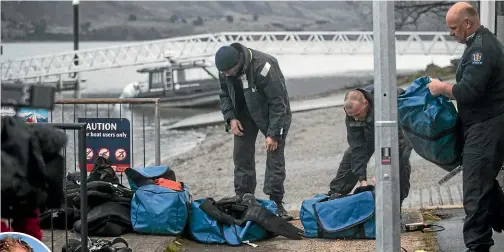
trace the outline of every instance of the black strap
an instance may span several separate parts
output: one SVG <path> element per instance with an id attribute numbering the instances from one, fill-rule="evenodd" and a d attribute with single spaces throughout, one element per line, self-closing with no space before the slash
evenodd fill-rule
<path id="1" fill-rule="evenodd" d="M 228 215 L 219 210 L 214 199 L 212 198 L 207 198 L 200 204 L 199 208 L 209 216 L 213 219 L 220 223 L 230 226 L 234 225 L 234 220 L 232 216 Z"/>

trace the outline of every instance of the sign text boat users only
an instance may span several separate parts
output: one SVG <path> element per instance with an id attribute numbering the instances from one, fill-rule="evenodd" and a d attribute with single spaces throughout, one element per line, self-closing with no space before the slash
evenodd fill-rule
<path id="1" fill-rule="evenodd" d="M 127 168 L 131 167 L 131 150 L 130 146 L 131 138 L 131 133 L 130 120 L 123 118 L 78 118 L 78 123 L 87 123 L 86 130 L 87 128 L 86 139 L 87 140 L 86 157 L 87 171 L 90 172 L 93 168 L 95 160 L 98 156 L 102 156 L 109 160 L 112 164 L 112 167 L 118 172 L 122 172 Z"/>

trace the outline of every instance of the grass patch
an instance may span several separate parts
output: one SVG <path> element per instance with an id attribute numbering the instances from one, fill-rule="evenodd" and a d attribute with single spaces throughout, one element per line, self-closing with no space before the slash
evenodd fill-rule
<path id="1" fill-rule="evenodd" d="M 423 211 L 422 214 L 425 223 L 426 222 L 436 222 L 441 220 L 440 216 L 433 210 L 425 210 L 427 211 Z"/>
<path id="2" fill-rule="evenodd" d="M 169 243 L 167 247 L 164 251 L 165 252 L 177 252 L 181 251 L 182 247 L 182 243 L 180 242 L 178 238 L 176 238 L 176 239 Z"/>
<path id="3" fill-rule="evenodd" d="M 423 234 L 423 238 L 425 246 L 424 250 L 429 252 L 433 252 L 437 251 L 437 246 L 435 233 L 433 232 L 426 232 L 424 233 Z M 441 220 L 440 216 L 437 214 L 435 210 L 425 210 L 427 211 L 422 211 L 423 220 L 427 223 L 431 223 L 436 222 Z"/>

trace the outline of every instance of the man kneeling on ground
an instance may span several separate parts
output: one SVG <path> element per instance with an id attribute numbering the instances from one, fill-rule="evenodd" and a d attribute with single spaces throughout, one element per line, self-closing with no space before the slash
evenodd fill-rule
<path id="1" fill-rule="evenodd" d="M 344 109 L 346 113 L 346 117 L 345 122 L 347 130 L 347 140 L 350 147 L 345 151 L 336 176 L 330 183 L 330 188 L 329 195 L 332 197 L 349 194 L 358 181 L 361 187 L 367 186 L 367 164 L 374 152 L 375 147 L 374 124 L 374 86 L 372 85 L 362 89 L 357 89 L 347 92 L 344 99 Z M 401 206 L 404 199 L 408 196 L 410 187 L 409 178 L 410 180 L 411 167 L 409 159 L 412 149 L 410 142 L 406 138 L 400 127 L 398 125 L 399 153 L 400 185 L 400 198 Z M 403 89 L 398 89 L 398 94 L 402 93 Z"/>

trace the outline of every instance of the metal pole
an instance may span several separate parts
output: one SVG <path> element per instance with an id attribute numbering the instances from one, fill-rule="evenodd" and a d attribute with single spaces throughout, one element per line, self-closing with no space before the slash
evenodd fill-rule
<path id="1" fill-rule="evenodd" d="M 160 156 L 160 122 L 159 101 L 156 101 L 155 106 L 154 116 L 155 118 L 155 159 L 155 165 L 160 165 L 161 161 Z"/>
<path id="2" fill-rule="evenodd" d="M 87 177 L 86 154 L 87 143 L 86 140 L 86 123 L 48 123 L 53 127 L 63 129 L 78 130 L 78 160 L 80 168 L 80 206 L 81 228 L 80 234 L 81 240 L 81 252 L 88 252 L 88 234 L 87 209 L 88 205 L 87 184 Z"/>
<path id="3" fill-rule="evenodd" d="M 78 135 L 78 139 L 79 143 L 78 148 L 79 153 L 78 154 L 80 167 L 81 187 L 81 215 L 83 218 L 87 218 L 87 209 L 88 205 L 87 200 L 87 175 L 86 152 L 87 145 L 86 140 L 86 124 L 84 124 L 81 129 L 79 129 Z M 81 221 L 81 243 L 83 251 L 88 251 L 87 246 L 88 240 L 88 225 L 87 221 Z"/>
<path id="4" fill-rule="evenodd" d="M 500 42 L 504 44 L 504 1 L 500 1 L 495 4 L 497 4 L 496 9 L 496 31 L 497 37 Z"/>
<path id="5" fill-rule="evenodd" d="M 487 28 L 493 33 L 495 34 L 495 9 L 496 5 L 495 1 L 480 1 L 480 16 L 481 24 Z"/>
<path id="6" fill-rule="evenodd" d="M 73 20 L 74 46 L 74 51 L 78 52 L 79 48 L 79 0 L 74 0 L 72 1 L 73 7 Z M 80 73 L 75 73 L 76 81 L 75 92 L 74 94 L 75 98 L 80 98 Z M 74 63 L 76 66 L 80 64 L 79 63 L 77 52 L 74 57 Z"/>
<path id="7" fill-rule="evenodd" d="M 0 26 L 0 56 L 3 55 L 3 44 L 1 42 L 1 24 Z M 2 97 L 1 95 L 1 91 L 2 87 L 1 89 L 2 78 L 0 78 L 0 97 Z M 0 3 L 0 14 L 1 12 L 1 1 Z M 2 128 L 1 125 L 1 119 L 0 122 L 0 128 Z M 0 203 L 0 209 L 2 209 L 1 206 L 1 200 Z M 1 169 L 1 161 L 0 163 L 0 171 Z M 0 69 L 0 75 L 2 74 Z M 2 59 L 3 62 L 3 57 L 1 57 Z M 0 157 L 1 159 L 1 155 L 0 153 Z M 0 67 L 1 69 L 1 65 Z M 1 216 L 1 212 L 0 214 Z"/>
<path id="8" fill-rule="evenodd" d="M 375 110 L 375 143 L 376 157 L 375 164 L 376 173 L 376 251 L 383 252 L 399 252 L 401 247 L 400 236 L 400 217 L 398 143 L 397 106 L 396 65 L 395 40 L 394 1 L 373 1 L 374 61 L 374 68 L 375 92 L 374 96 Z"/>
<path id="9" fill-rule="evenodd" d="M 0 56 L 3 55 L 3 44 L 1 42 L 1 35 L 0 37 Z M 0 5 L 0 14 L 1 12 L 1 3 Z M 1 33 L 1 25 L 0 27 L 0 35 Z M 1 77 L 0 79 L 0 85 L 1 83 Z"/>

